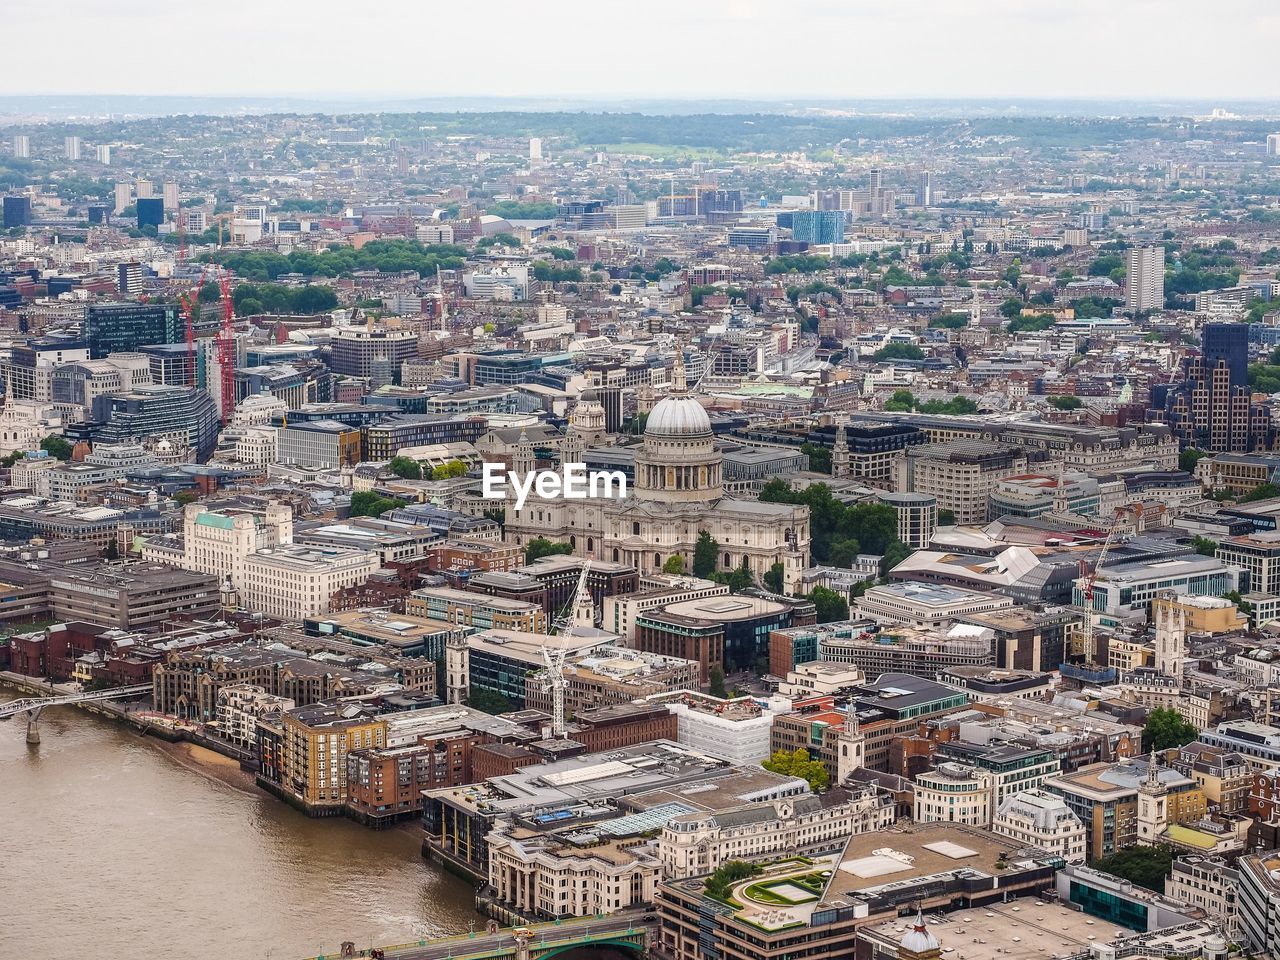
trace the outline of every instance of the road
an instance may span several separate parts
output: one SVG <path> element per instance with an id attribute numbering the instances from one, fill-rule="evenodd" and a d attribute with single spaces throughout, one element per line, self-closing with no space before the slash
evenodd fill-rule
<path id="1" fill-rule="evenodd" d="M 477 932 L 474 936 L 466 934 L 415 943 L 382 946 L 387 960 L 455 960 L 491 953 L 500 949 L 511 949 L 514 945 L 513 928 L 504 928 L 495 934 Z M 530 945 L 536 947 L 544 941 L 548 943 L 581 937 L 632 931 L 643 928 L 656 929 L 656 915 L 642 910 L 627 910 L 603 917 L 571 918 L 558 922 L 531 924 L 525 928 L 535 932 Z M 337 955 L 327 954 L 307 960 L 337 960 Z M 357 949 L 356 957 L 364 956 L 368 953 Z M 655 917 L 655 921 L 645 922 L 645 915 Z"/>

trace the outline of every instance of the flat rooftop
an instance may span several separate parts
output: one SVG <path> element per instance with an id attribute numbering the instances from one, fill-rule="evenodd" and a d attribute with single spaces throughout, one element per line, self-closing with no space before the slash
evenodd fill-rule
<path id="1" fill-rule="evenodd" d="M 1106 943 L 1133 935 L 1131 931 L 1055 902 L 1025 898 L 1009 902 L 926 917 L 927 930 L 941 943 L 943 960 L 1042 960 L 1046 957 L 1064 956 L 1087 952 L 1093 943 Z M 858 932 L 860 938 L 896 947 L 911 927 L 912 917 L 901 917 L 870 925 Z"/>

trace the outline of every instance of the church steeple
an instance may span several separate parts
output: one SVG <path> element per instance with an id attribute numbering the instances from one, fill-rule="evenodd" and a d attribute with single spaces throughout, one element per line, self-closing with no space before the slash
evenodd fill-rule
<path id="1" fill-rule="evenodd" d="M 522 476 L 534 470 L 536 466 L 536 457 L 533 445 L 524 429 L 522 429 L 518 441 L 513 461 L 513 470 Z"/>
<path id="2" fill-rule="evenodd" d="M 672 391 L 680 393 L 687 392 L 687 385 L 685 363 L 684 365 L 683 349 L 677 349 L 675 360 L 672 370 Z"/>
<path id="3" fill-rule="evenodd" d="M 849 477 L 850 462 L 845 425 L 842 421 L 838 427 L 831 457 L 832 475 L 833 479 L 844 479 Z"/>
<path id="4" fill-rule="evenodd" d="M 1138 842 L 1146 845 L 1157 844 L 1168 828 L 1168 788 L 1160 778 L 1157 750 L 1153 747 L 1149 755 L 1146 776 L 1142 784 L 1138 786 L 1137 809 Z"/>

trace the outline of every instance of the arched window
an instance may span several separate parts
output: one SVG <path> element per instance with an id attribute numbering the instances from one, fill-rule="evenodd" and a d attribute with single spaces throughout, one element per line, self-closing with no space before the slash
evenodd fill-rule
<path id="1" fill-rule="evenodd" d="M 569 541 L 572 548 L 576 549 L 576 536 L 571 536 Z"/>
<path id="2" fill-rule="evenodd" d="M 656 567 L 661 567 L 662 563 L 661 555 L 658 553 L 654 553 L 654 563 Z"/>
<path id="3" fill-rule="evenodd" d="M 593 538 L 587 538 L 587 550 L 591 552 L 594 548 Z"/>
<path id="4" fill-rule="evenodd" d="M 620 558 L 620 552 L 618 548 L 613 548 L 612 553 L 612 559 L 614 563 L 619 562 Z"/>
<path id="5" fill-rule="evenodd" d="M 633 535 L 640 535 L 640 526 L 639 522 L 633 522 L 632 526 L 633 528 Z"/>
<path id="6" fill-rule="evenodd" d="M 725 552 L 723 560 L 725 569 L 732 569 L 731 555 L 727 552 Z"/>

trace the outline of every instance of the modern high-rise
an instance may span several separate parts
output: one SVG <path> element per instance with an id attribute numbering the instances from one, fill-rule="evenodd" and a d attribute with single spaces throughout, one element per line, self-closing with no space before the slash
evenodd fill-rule
<path id="1" fill-rule="evenodd" d="M 1238 323 L 1214 323 L 1203 326 L 1200 354 L 1183 361 L 1182 381 L 1153 388 L 1153 415 L 1168 423 L 1172 431 L 1184 445 L 1211 452 L 1247 452 L 1272 448 L 1276 432 L 1267 406 L 1252 403 L 1252 392 L 1248 382 L 1248 325 Z"/>
<path id="2" fill-rule="evenodd" d="M 162 343 L 176 343 L 185 338 L 185 326 L 181 323 L 176 305 L 129 303 L 92 304 L 86 307 L 83 324 L 83 335 L 88 344 L 91 358 L 98 359 L 119 352 L 132 352 L 142 345 Z"/>
<path id="3" fill-rule="evenodd" d="M 930 206 L 933 202 L 933 190 L 932 175 L 929 171 L 920 172 L 917 189 L 917 203 L 922 206 Z"/>
<path id="4" fill-rule="evenodd" d="M 136 182 L 136 196 L 140 199 L 148 199 L 155 197 L 153 181 L 139 178 Z"/>
<path id="5" fill-rule="evenodd" d="M 154 440 L 168 440 L 178 452 L 189 449 L 194 460 L 202 463 L 208 460 L 215 448 L 220 425 L 216 406 L 207 392 L 201 389 L 149 384 L 137 386 L 131 392 L 98 397 L 93 404 L 93 422 L 90 432 L 94 445 L 101 443 L 118 443 L 144 437 Z"/>
<path id="6" fill-rule="evenodd" d="M 796 211 L 792 217 L 792 236 L 795 241 L 817 244 L 841 243 L 844 239 L 844 212 L 837 210 L 816 210 L 812 211 Z"/>
<path id="7" fill-rule="evenodd" d="M 1164 306 L 1164 273 L 1165 251 L 1163 246 L 1130 248 L 1127 255 L 1126 294 L 1125 310 L 1129 313 L 1160 309 Z"/>
<path id="8" fill-rule="evenodd" d="M 142 292 L 144 286 L 142 268 L 141 264 L 137 262 L 127 262 L 118 264 L 117 290 L 123 296 L 130 297 Z"/>
<path id="9" fill-rule="evenodd" d="M 331 339 L 331 369 L 337 374 L 359 377 L 370 377 L 380 363 L 389 364 L 392 371 L 399 371 L 402 363 L 417 356 L 418 338 L 414 331 L 406 329 L 387 328 L 379 326 L 352 326 L 339 329 Z"/>
<path id="10" fill-rule="evenodd" d="M 163 207 L 167 210 L 174 210 L 178 208 L 179 204 L 179 184 L 175 181 L 165 181 L 162 188 L 162 193 Z"/>
<path id="11" fill-rule="evenodd" d="M 13 138 L 13 156 L 17 159 L 30 159 L 30 140 L 28 135 L 15 135 Z"/>
<path id="12" fill-rule="evenodd" d="M 165 202 L 161 198 L 140 198 L 136 201 L 137 221 L 139 228 L 149 225 L 159 227 L 164 221 Z"/>
<path id="13" fill-rule="evenodd" d="M 30 225 L 32 218 L 32 208 L 30 198 L 25 196 L 5 196 L 3 202 L 3 226 L 7 228 L 20 227 Z"/>
<path id="14" fill-rule="evenodd" d="M 126 182 L 119 182 L 115 184 L 114 193 L 114 208 L 113 213 L 120 214 L 129 204 L 132 198 L 132 188 L 130 184 Z"/>
<path id="15" fill-rule="evenodd" d="M 81 139 L 77 136 L 68 136 L 64 138 L 64 151 L 66 159 L 72 161 L 79 161 L 81 152 Z"/>
<path id="16" fill-rule="evenodd" d="M 1267 135 L 1266 146 L 1266 155 L 1274 157 L 1280 156 L 1280 133 L 1275 133 Z"/>
<path id="17" fill-rule="evenodd" d="M 542 142 L 541 138 L 531 138 L 529 141 L 529 157 L 530 161 L 540 161 L 542 158 Z"/>
<path id="18" fill-rule="evenodd" d="M 96 156 L 97 162 L 103 165 L 109 165 L 111 161 L 110 150 L 110 146 L 105 144 L 96 146 Z"/>

